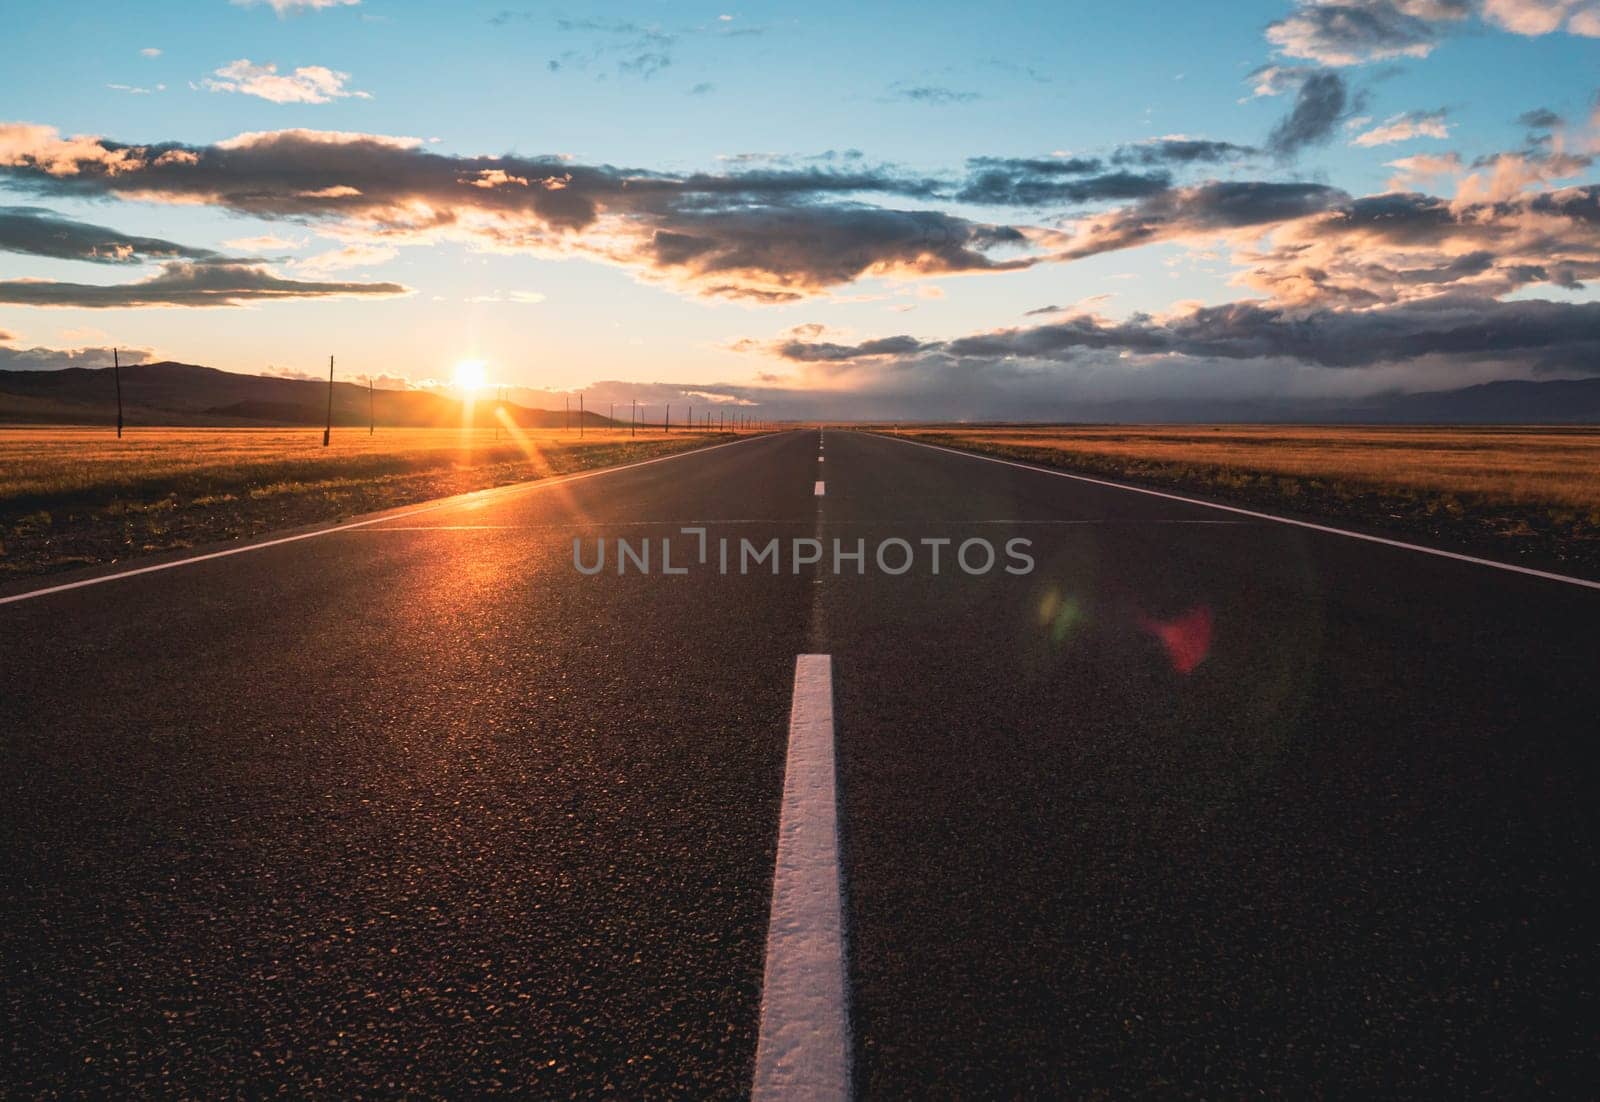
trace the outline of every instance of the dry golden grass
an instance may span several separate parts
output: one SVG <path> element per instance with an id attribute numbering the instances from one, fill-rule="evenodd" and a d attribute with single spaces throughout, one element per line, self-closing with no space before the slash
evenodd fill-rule
<path id="1" fill-rule="evenodd" d="M 381 429 L 373 437 L 358 429 L 335 429 L 331 448 L 322 447 L 320 429 L 132 429 L 119 441 L 112 432 L 96 428 L 0 427 L 0 576 L 43 572 L 340 518 L 443 496 L 662 455 L 730 438 L 708 433 L 585 429 L 584 434 L 560 430 L 484 429 Z"/>
<path id="2" fill-rule="evenodd" d="M 1446 495 L 1485 506 L 1554 508 L 1595 514 L 1588 522 L 1600 525 L 1600 431 L 1592 428 L 1441 427 L 1161 426 L 934 428 L 904 430 L 904 435 L 933 437 L 958 445 L 1015 454 L 1053 455 L 1065 465 L 1082 459 L 1101 471 L 1120 465 L 1132 475 L 1163 467 L 1217 485 L 1226 485 L 1229 475 L 1280 475 L 1301 483 L 1318 483 L 1356 493 Z"/>
<path id="3" fill-rule="evenodd" d="M 518 438 L 488 429 L 387 428 L 370 437 L 365 430 L 335 429 L 330 448 L 322 447 L 320 429 L 258 429 L 152 428 L 127 430 L 122 439 L 101 428 L 24 427 L 0 429 L 0 503 L 25 498 L 63 498 L 83 494 L 106 494 L 154 485 L 173 490 L 186 483 L 266 485 L 284 481 L 311 482 L 452 467 L 471 468 L 506 463 L 528 463 L 538 475 L 540 467 L 566 467 L 566 459 L 630 448 L 628 431 L 586 429 L 581 439 L 575 430 L 517 430 Z M 668 440 L 685 447 L 704 438 L 702 434 L 676 432 L 667 437 L 659 428 L 631 439 L 634 449 Z"/>

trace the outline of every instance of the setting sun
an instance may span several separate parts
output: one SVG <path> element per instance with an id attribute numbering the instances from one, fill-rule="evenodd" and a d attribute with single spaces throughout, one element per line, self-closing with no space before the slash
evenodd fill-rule
<path id="1" fill-rule="evenodd" d="M 461 360 L 454 366 L 453 381 L 456 387 L 464 391 L 476 390 L 486 385 L 486 363 L 481 360 Z"/>

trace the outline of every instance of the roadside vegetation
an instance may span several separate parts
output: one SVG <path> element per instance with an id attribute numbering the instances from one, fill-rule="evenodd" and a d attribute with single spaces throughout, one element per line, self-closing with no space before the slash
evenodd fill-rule
<path id="1" fill-rule="evenodd" d="M 1190 493 L 1223 502 L 1321 520 L 1525 564 L 1600 577 L 1600 427 L 1101 426 L 932 426 L 901 431 L 901 435 L 1142 485 Z"/>
<path id="2" fill-rule="evenodd" d="M 133 429 L 120 440 L 104 428 L 0 428 L 0 579 L 46 573 L 340 519 L 439 497 L 654 457 L 732 438 L 725 435 L 689 432 L 594 430 L 506 430 L 381 428 L 370 437 L 365 430 L 335 429 L 331 448 L 322 448 L 320 429 Z"/>

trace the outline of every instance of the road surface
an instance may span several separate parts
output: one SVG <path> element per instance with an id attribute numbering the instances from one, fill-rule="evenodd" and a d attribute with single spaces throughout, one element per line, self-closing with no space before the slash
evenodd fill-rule
<path id="1" fill-rule="evenodd" d="M 0 1095 L 287 1094 L 778 1096 L 834 1086 L 868 1097 L 1244 1093 L 1586 1095 L 1600 1076 L 1596 1058 L 1600 591 L 851 431 L 794 431 L 552 483 L 477 494 L 301 538 L 128 576 L 115 569 L 0 592 L 0 624 L 0 1021 Z M 718 571 L 719 541 L 863 540 L 865 565 Z M 949 556 L 969 540 L 1028 540 L 1031 572 L 967 574 Z M 619 538 L 655 541 L 652 571 L 579 573 L 573 556 Z M 879 570 L 872 549 L 897 538 L 919 554 L 904 575 Z M 946 538 L 939 575 L 921 554 Z M 683 575 L 660 571 L 663 538 Z"/>

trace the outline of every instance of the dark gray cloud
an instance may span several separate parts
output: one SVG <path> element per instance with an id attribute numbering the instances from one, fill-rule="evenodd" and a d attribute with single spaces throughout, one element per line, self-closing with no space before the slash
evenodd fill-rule
<path id="1" fill-rule="evenodd" d="M 45 307 L 105 308 L 167 306 L 184 307 L 237 306 L 252 302 L 326 297 L 391 296 L 409 293 L 405 286 L 389 283 L 323 282 L 284 279 L 256 265 L 227 261 L 202 262 L 169 261 L 151 278 L 127 284 L 99 285 L 37 280 L 0 281 L 0 304 Z"/>
<path id="2" fill-rule="evenodd" d="M 1016 176 L 1024 175 L 1045 178 L 1089 175 L 1101 172 L 1106 163 L 1098 157 L 1070 156 L 1026 158 L 979 156 L 968 158 L 965 163 L 970 175 L 993 171 L 997 171 Z"/>
<path id="3" fill-rule="evenodd" d="M 1516 121 L 1521 125 L 1530 129 L 1547 130 L 1564 125 L 1564 120 L 1562 116 L 1548 108 L 1538 108 L 1526 112 L 1519 116 Z"/>
<path id="4" fill-rule="evenodd" d="M 1106 158 L 1085 155 L 1028 158 L 974 157 L 966 160 L 967 178 L 953 197 L 961 201 L 980 204 L 1031 207 L 1059 204 L 1078 204 L 1148 198 L 1168 190 L 1174 181 L 1169 168 L 1234 160 L 1257 153 L 1254 148 L 1217 140 L 1167 138 L 1118 147 Z M 1136 166 L 1149 171 L 1133 172 L 1123 166 Z"/>
<path id="5" fill-rule="evenodd" d="M 1134 204 L 1086 219 L 1059 255 L 1059 259 L 1076 259 L 1181 237 L 1287 222 L 1332 208 L 1350 198 L 1345 192 L 1322 184 L 1245 181 L 1221 181 L 1161 192 Z"/>
<path id="6" fill-rule="evenodd" d="M 1256 148 L 1223 141 L 1180 138 L 1164 138 L 1120 147 L 1112 153 L 1111 161 L 1118 164 L 1135 164 L 1144 166 L 1167 165 L 1212 164 L 1244 159 L 1260 152 Z"/>
<path id="7" fill-rule="evenodd" d="M 36 207 L 0 207 L 0 250 L 68 260 L 81 260 L 99 263 L 137 263 L 152 258 L 214 259 L 217 254 L 209 250 L 192 248 L 162 239 L 124 234 L 111 228 L 67 219 L 52 211 Z"/>
<path id="8" fill-rule="evenodd" d="M 753 272 L 777 276 L 777 285 L 750 289 L 749 296 L 765 301 L 790 301 L 820 287 L 849 282 L 872 271 L 894 269 L 925 274 L 1013 270 L 1032 266 L 1036 258 L 999 259 L 990 254 L 997 250 L 1025 248 L 1028 240 L 1014 228 L 979 224 L 934 211 L 903 211 L 856 205 L 797 210 L 719 210 L 697 214 L 680 210 L 669 229 L 656 230 L 644 251 L 656 267 L 676 270 L 694 279 L 706 293 L 740 297 L 741 278 Z"/>
<path id="9" fill-rule="evenodd" d="M 851 345 L 796 339 L 782 341 L 770 349 L 775 354 L 789 361 L 823 363 L 921 352 L 925 346 L 914 337 L 903 335 L 866 341 Z"/>
<path id="10" fill-rule="evenodd" d="M 1521 361 L 1537 371 L 1600 373 L 1600 303 L 1560 303 L 1538 300 L 1503 302 L 1467 296 L 1437 298 L 1375 310 L 1295 310 L 1260 302 L 1236 302 L 1159 320 L 1140 313 L 1120 323 L 1084 315 L 1033 327 L 998 330 L 947 341 L 921 341 L 906 334 L 849 345 L 794 338 L 759 346 L 769 354 L 794 363 L 889 362 L 939 356 L 968 365 L 1009 361 L 1070 363 L 1086 352 L 1111 351 L 1227 360 L 1278 359 L 1338 368 L 1363 368 L 1433 356 L 1466 361 Z"/>
<path id="11" fill-rule="evenodd" d="M 1309 74 L 1301 82 L 1289 113 L 1275 125 L 1266 142 L 1267 149 L 1280 158 L 1292 157 L 1306 147 L 1327 141 L 1348 112 L 1349 96 L 1344 79 L 1337 72 L 1322 71 Z"/>
<path id="12" fill-rule="evenodd" d="M 1080 204 L 1113 200 L 1137 199 L 1163 192 L 1171 186 L 1172 177 L 1166 172 L 1137 173 L 1117 171 L 1072 179 L 1072 170 L 1058 171 L 1047 161 L 1016 161 L 1003 166 L 983 168 L 973 172 L 954 197 L 960 201 L 978 204 L 1032 207 L 1056 204 Z"/>

